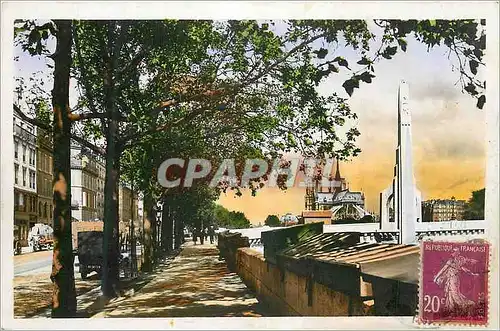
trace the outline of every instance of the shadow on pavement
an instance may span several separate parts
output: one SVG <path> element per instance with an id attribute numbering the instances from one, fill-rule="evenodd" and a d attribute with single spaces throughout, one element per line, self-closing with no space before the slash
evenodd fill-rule
<path id="1" fill-rule="evenodd" d="M 243 283 L 237 274 L 230 272 L 224 262 L 218 260 L 218 250 L 213 244 L 195 245 L 188 243 L 176 259 L 169 264 L 156 270 L 154 279 L 131 297 L 122 301 L 114 303 L 110 302 L 105 309 L 105 317 L 194 317 L 267 316 L 266 311 L 253 294 Z"/>

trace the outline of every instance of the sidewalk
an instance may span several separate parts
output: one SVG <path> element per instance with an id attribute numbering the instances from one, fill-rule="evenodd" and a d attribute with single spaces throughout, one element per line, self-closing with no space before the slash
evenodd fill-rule
<path id="1" fill-rule="evenodd" d="M 93 316 L 93 318 L 106 317 L 206 317 L 252 316 L 263 316 L 264 312 L 254 295 L 247 288 L 242 282 L 238 275 L 229 271 L 224 261 L 218 261 L 218 249 L 213 244 L 195 245 L 191 242 L 187 242 L 178 256 L 171 262 L 158 267 L 154 274 L 154 278 L 130 297 L 108 303 L 101 312 Z"/>

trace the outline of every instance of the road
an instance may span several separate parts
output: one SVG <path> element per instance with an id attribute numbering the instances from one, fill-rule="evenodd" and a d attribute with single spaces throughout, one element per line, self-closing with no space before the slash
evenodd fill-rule
<path id="1" fill-rule="evenodd" d="M 14 276 L 23 276 L 39 274 L 50 274 L 51 270 L 52 260 L 52 251 L 41 251 L 39 252 L 33 252 L 15 256 L 14 259 Z M 75 255 L 75 273 L 77 273 L 79 269 L 78 261 L 78 257 Z M 140 257 L 141 253 L 141 246 L 137 246 L 137 256 Z"/>
<path id="2" fill-rule="evenodd" d="M 19 255 L 14 256 L 14 316 L 17 318 L 27 318 L 32 317 L 46 310 L 50 305 L 52 301 L 53 286 L 50 277 L 53 251 L 41 251 L 39 252 L 29 252 Z M 100 286 L 100 279 L 94 271 L 86 280 L 82 280 L 79 274 L 78 258 L 75 256 L 75 286 L 77 296 L 88 292 Z M 141 250 L 140 245 L 137 250 L 139 258 Z"/>
<path id="3" fill-rule="evenodd" d="M 20 255 L 14 257 L 14 276 L 23 276 L 41 274 L 51 274 L 52 258 L 52 250 L 48 251 L 44 251 L 27 253 Z M 79 258 L 75 257 L 75 272 L 78 271 L 78 259 Z"/>

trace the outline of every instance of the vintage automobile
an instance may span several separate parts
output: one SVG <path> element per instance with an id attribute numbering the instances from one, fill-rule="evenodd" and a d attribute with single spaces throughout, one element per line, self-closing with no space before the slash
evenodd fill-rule
<path id="1" fill-rule="evenodd" d="M 79 266 L 79 270 L 82 280 L 85 280 L 90 273 L 94 271 L 101 277 L 103 268 L 103 231 L 81 231 L 83 232 L 78 232 L 77 251 Z M 120 274 L 123 274 L 123 277 L 128 278 L 130 275 L 130 255 L 126 252 L 121 252 L 118 263 L 119 263 Z"/>
<path id="2" fill-rule="evenodd" d="M 49 250 L 53 248 L 53 229 L 48 225 L 41 223 L 36 223 L 30 230 L 28 234 L 28 243 L 29 247 L 31 247 L 34 252 L 42 250 Z"/>
<path id="3" fill-rule="evenodd" d="M 78 232 L 78 244 L 77 251 L 79 266 L 79 271 L 83 280 L 87 279 L 87 275 L 92 271 L 96 271 L 100 277 L 102 273 L 103 255 L 103 231 L 85 231 L 83 232 Z"/>

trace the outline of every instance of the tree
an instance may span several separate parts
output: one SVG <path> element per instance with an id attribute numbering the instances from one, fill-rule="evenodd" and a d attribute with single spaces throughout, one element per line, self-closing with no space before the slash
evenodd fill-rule
<path id="1" fill-rule="evenodd" d="M 485 190 L 484 188 L 480 190 L 473 191 L 471 197 L 468 201 L 465 206 L 464 213 L 464 220 L 484 220 L 485 195 Z"/>
<path id="2" fill-rule="evenodd" d="M 230 211 L 224 207 L 218 204 L 214 204 L 214 213 L 218 228 L 219 227 L 234 229 L 249 228 L 251 224 L 247 217 L 241 212 Z"/>
<path id="3" fill-rule="evenodd" d="M 273 215 L 268 215 L 265 221 L 265 225 L 273 227 L 275 226 L 279 226 L 280 225 L 280 221 L 278 217 L 279 216 Z"/>
<path id="4" fill-rule="evenodd" d="M 76 52 L 78 60 L 77 73 L 85 97 L 82 101 L 96 114 L 100 108 L 115 115 L 110 123 L 102 123 L 102 131 L 106 133 L 108 163 L 112 163 L 107 178 L 116 185 L 120 170 L 118 161 L 123 151 L 162 131 L 184 130 L 186 126 L 201 125 L 209 135 L 240 130 L 240 138 L 275 157 L 283 153 L 297 150 L 307 156 L 328 154 L 345 158 L 356 155 L 361 151 L 353 144 L 360 132 L 352 127 L 344 137 L 339 137 L 337 128 L 357 116 L 351 112 L 344 99 L 334 93 L 324 96 L 318 94 L 314 88 L 323 80 L 340 69 L 352 71 L 347 60 L 339 56 L 328 57 L 328 48 L 317 47 L 315 42 L 324 42 L 326 46 L 336 44 L 340 33 L 349 46 L 361 50 L 362 58 L 356 63 L 361 66 L 343 86 L 350 96 L 361 80 L 369 84 L 374 76 L 374 63 L 382 58 L 390 59 L 397 51 L 394 34 L 405 28 L 423 34 L 423 42 L 432 46 L 441 36 L 429 38 L 425 31 L 434 30 L 432 23 L 418 22 L 399 26 L 396 21 L 379 21 L 380 26 L 386 26 L 379 50 L 369 59 L 367 53 L 370 49 L 369 40 L 373 37 L 364 21 L 287 21 L 288 31 L 280 35 L 270 30 L 270 24 L 251 21 L 212 22 L 208 21 L 180 21 L 124 22 L 80 22 L 75 33 Z M 104 83 L 99 75 L 101 67 L 113 69 Z M 116 213 L 109 207 L 108 224 L 115 228 Z M 146 194 L 146 205 L 152 206 L 156 196 Z M 402 34 L 397 40 L 403 50 L 407 49 Z M 109 190 L 106 196 L 110 199 L 113 193 Z M 109 272 L 116 276 L 116 268 Z M 102 286 L 108 294 L 109 286 Z M 116 259 L 110 251 L 110 260 Z M 470 24 L 464 21 L 460 27 Z M 448 20 L 438 26 L 449 24 Z M 116 203 L 109 201 L 111 207 Z M 450 31 L 443 28 L 443 33 Z"/>
<path id="5" fill-rule="evenodd" d="M 150 142 L 158 133 L 183 131 L 189 126 L 203 130 L 201 136 L 229 136 L 269 157 L 277 157 L 286 152 L 299 151 L 306 156 L 339 156 L 346 159 L 361 152 L 354 144 L 360 133 L 356 128 L 350 128 L 344 136 L 340 136 L 338 128 L 357 116 L 350 111 L 345 99 L 334 93 L 324 96 L 316 92 L 316 86 L 327 77 L 341 71 L 353 73 L 342 85 L 350 96 L 361 82 L 370 83 L 375 76 L 374 64 L 381 59 L 391 59 L 398 50 L 407 51 L 405 37 L 412 33 L 430 48 L 443 42 L 459 60 L 462 86 L 465 91 L 478 99 L 477 107 L 482 108 L 486 98 L 480 93 L 486 85 L 475 78 L 482 59 L 485 41 L 482 25 L 473 20 L 439 21 L 414 21 L 376 20 L 382 35 L 375 48 L 370 43 L 375 35 L 364 21 L 320 20 L 300 20 L 279 22 L 287 27 L 279 33 L 274 27 L 276 22 L 236 21 L 83 21 L 75 22 L 73 32 L 75 61 L 72 74 L 77 78 L 82 94 L 79 104 L 70 115 L 71 121 L 85 121 L 84 134 L 91 139 L 105 138 L 106 144 L 105 154 L 99 147 L 92 150 L 106 155 L 105 232 L 106 269 L 102 287 L 105 295 L 113 297 L 118 279 L 117 218 L 116 192 L 120 175 L 120 158 L 127 149 Z M 41 42 L 53 33 L 51 24 L 37 25 L 28 20 L 22 27 L 16 27 L 16 36 L 28 30 L 23 48 L 32 54 L 43 54 Z M 359 52 L 360 60 L 354 65 L 341 56 L 330 52 L 340 41 Z M 148 185 L 145 207 L 152 208 L 159 195 L 159 188 Z M 228 150 L 237 153 L 239 147 L 232 144 L 234 140 L 226 139 Z"/>
<path id="6" fill-rule="evenodd" d="M 70 199 L 71 195 L 70 152 L 70 132 L 71 128 L 69 102 L 69 87 L 71 60 L 71 47 L 72 43 L 71 32 L 71 20 L 54 20 L 57 31 L 57 46 L 53 57 L 54 61 L 54 83 L 52 104 L 54 112 L 53 121 L 53 146 L 54 153 L 53 158 L 54 166 L 53 170 L 54 176 L 53 188 L 54 192 L 54 210 L 53 217 L 54 239 L 53 260 L 51 278 L 54 285 L 54 290 L 52 304 L 52 317 L 76 317 L 76 293 L 74 279 L 74 260 L 72 247 Z"/>

